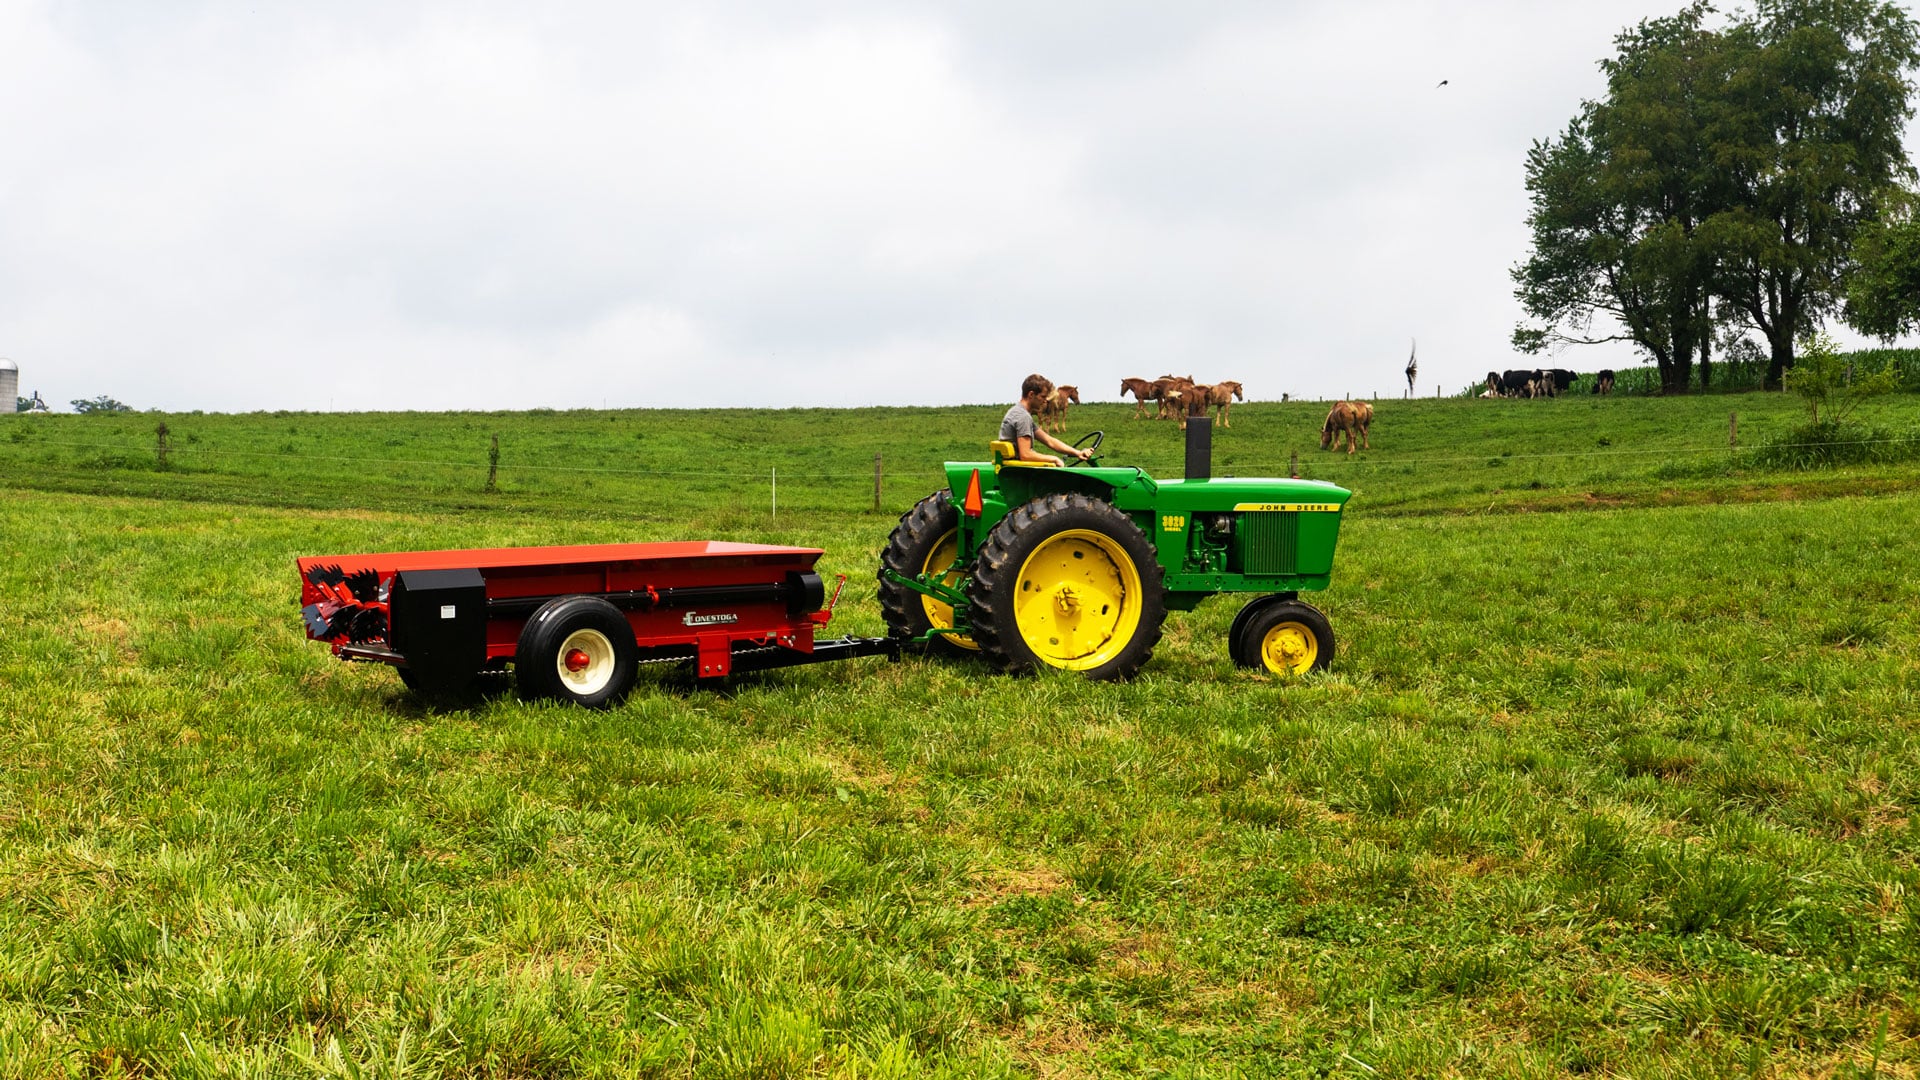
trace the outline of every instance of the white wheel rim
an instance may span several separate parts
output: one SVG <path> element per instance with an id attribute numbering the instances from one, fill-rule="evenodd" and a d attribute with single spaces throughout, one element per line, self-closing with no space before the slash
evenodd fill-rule
<path id="1" fill-rule="evenodd" d="M 579 696 L 590 696 L 603 690 L 612 680 L 616 665 L 615 652 L 612 641 L 602 632 L 590 628 L 573 631 L 560 645 L 556 658 L 557 672 L 562 685 L 572 694 Z M 568 661 L 576 652 L 585 656 L 585 663 L 576 669 Z"/>

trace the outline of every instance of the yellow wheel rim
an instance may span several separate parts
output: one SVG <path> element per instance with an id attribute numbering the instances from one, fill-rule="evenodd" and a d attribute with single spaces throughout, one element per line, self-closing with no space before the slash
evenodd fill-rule
<path id="1" fill-rule="evenodd" d="M 931 574 L 953 565 L 958 555 L 957 530 L 949 532 L 936 543 L 923 563 L 922 573 Z M 946 629 L 954 626 L 952 606 L 921 593 L 921 603 L 930 628 Z M 943 635 L 943 639 L 962 648 L 978 650 L 978 646 L 971 637 L 958 635 Z M 959 583 L 963 576 L 958 570 L 945 575 L 941 580 L 942 584 L 953 586 Z"/>
<path id="2" fill-rule="evenodd" d="M 1020 569 L 1018 590 L 1013 600 L 1014 619 L 1024 642 L 1038 660 L 1055 668 L 1078 671 L 1096 668 L 1116 658 L 1134 638 L 1140 623 L 1143 592 L 1139 571 L 1125 549 L 1112 538 L 1093 530 L 1068 530 L 1048 538 L 1030 555 Z"/>
<path id="3" fill-rule="evenodd" d="M 1304 674 L 1311 670 L 1318 656 L 1318 637 L 1311 628 L 1300 622 L 1286 621 L 1277 624 L 1268 631 L 1261 642 L 1260 655 L 1266 669 L 1275 674 Z"/>

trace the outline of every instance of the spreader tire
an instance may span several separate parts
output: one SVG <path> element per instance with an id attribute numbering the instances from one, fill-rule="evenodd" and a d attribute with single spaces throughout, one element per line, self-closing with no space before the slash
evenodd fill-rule
<path id="1" fill-rule="evenodd" d="M 1149 539 L 1127 515 L 1106 502 L 1085 495 L 1058 493 L 1031 500 L 1000 520 L 981 545 L 968 589 L 975 638 L 984 656 L 997 667 L 1016 671 L 1043 666 L 1076 671 L 1098 681 L 1130 678 L 1149 659 L 1161 635 L 1165 614 L 1162 572 Z"/>
<path id="2" fill-rule="evenodd" d="M 527 700 L 555 699 L 599 710 L 616 705 L 632 689 L 637 673 L 638 650 L 632 628 L 618 608 L 595 596 L 570 596 L 553 599 L 534 612 L 519 635 L 514 663 L 518 693 Z"/>
<path id="3" fill-rule="evenodd" d="M 953 564 L 957 554 L 959 512 L 944 489 L 921 500 L 899 520 L 881 556 L 881 567 L 907 577 L 936 572 Z M 912 638 L 936 629 L 953 626 L 953 610 L 949 605 L 880 577 L 879 600 L 889 636 Z M 944 635 L 932 639 L 927 648 L 936 655 L 957 656 L 977 654 L 978 647 L 971 637 Z M 964 578 L 958 572 L 945 576 L 946 583 L 957 586 Z"/>
<path id="4" fill-rule="evenodd" d="M 1298 600 L 1285 600 L 1276 602 L 1254 602 L 1246 619 L 1236 619 L 1230 650 L 1236 664 L 1278 675 L 1301 675 L 1328 668 L 1334 656 L 1335 642 L 1330 622 L 1324 614 L 1311 605 Z"/>

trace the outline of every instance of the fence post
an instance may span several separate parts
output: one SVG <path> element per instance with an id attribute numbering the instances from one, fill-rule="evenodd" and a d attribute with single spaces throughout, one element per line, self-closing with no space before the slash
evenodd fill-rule
<path id="1" fill-rule="evenodd" d="M 1729 444 L 1730 448 L 1737 448 L 1737 412 L 1731 412 L 1729 419 Z"/>
<path id="2" fill-rule="evenodd" d="M 874 459 L 874 499 L 873 508 L 876 513 L 881 510 L 882 502 L 882 457 L 881 453 L 876 453 Z"/>
<path id="3" fill-rule="evenodd" d="M 168 469 L 169 436 L 170 432 L 166 423 L 162 420 L 156 428 L 158 467 L 163 470 Z"/>
<path id="4" fill-rule="evenodd" d="M 499 460 L 499 439 L 497 433 L 491 436 L 489 455 L 489 468 L 484 489 L 486 493 L 497 493 L 497 472 Z"/>
<path id="5" fill-rule="evenodd" d="M 1298 458 L 1298 452 L 1295 448 L 1291 453 L 1290 474 L 1290 478 L 1299 479 Z"/>

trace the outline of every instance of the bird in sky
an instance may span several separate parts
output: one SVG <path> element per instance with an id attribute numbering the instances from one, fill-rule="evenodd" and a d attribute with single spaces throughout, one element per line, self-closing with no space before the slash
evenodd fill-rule
<path id="1" fill-rule="evenodd" d="M 1443 79 L 1436 85 L 1436 89 L 1449 85 L 1450 80 L 1446 79 Z"/>

